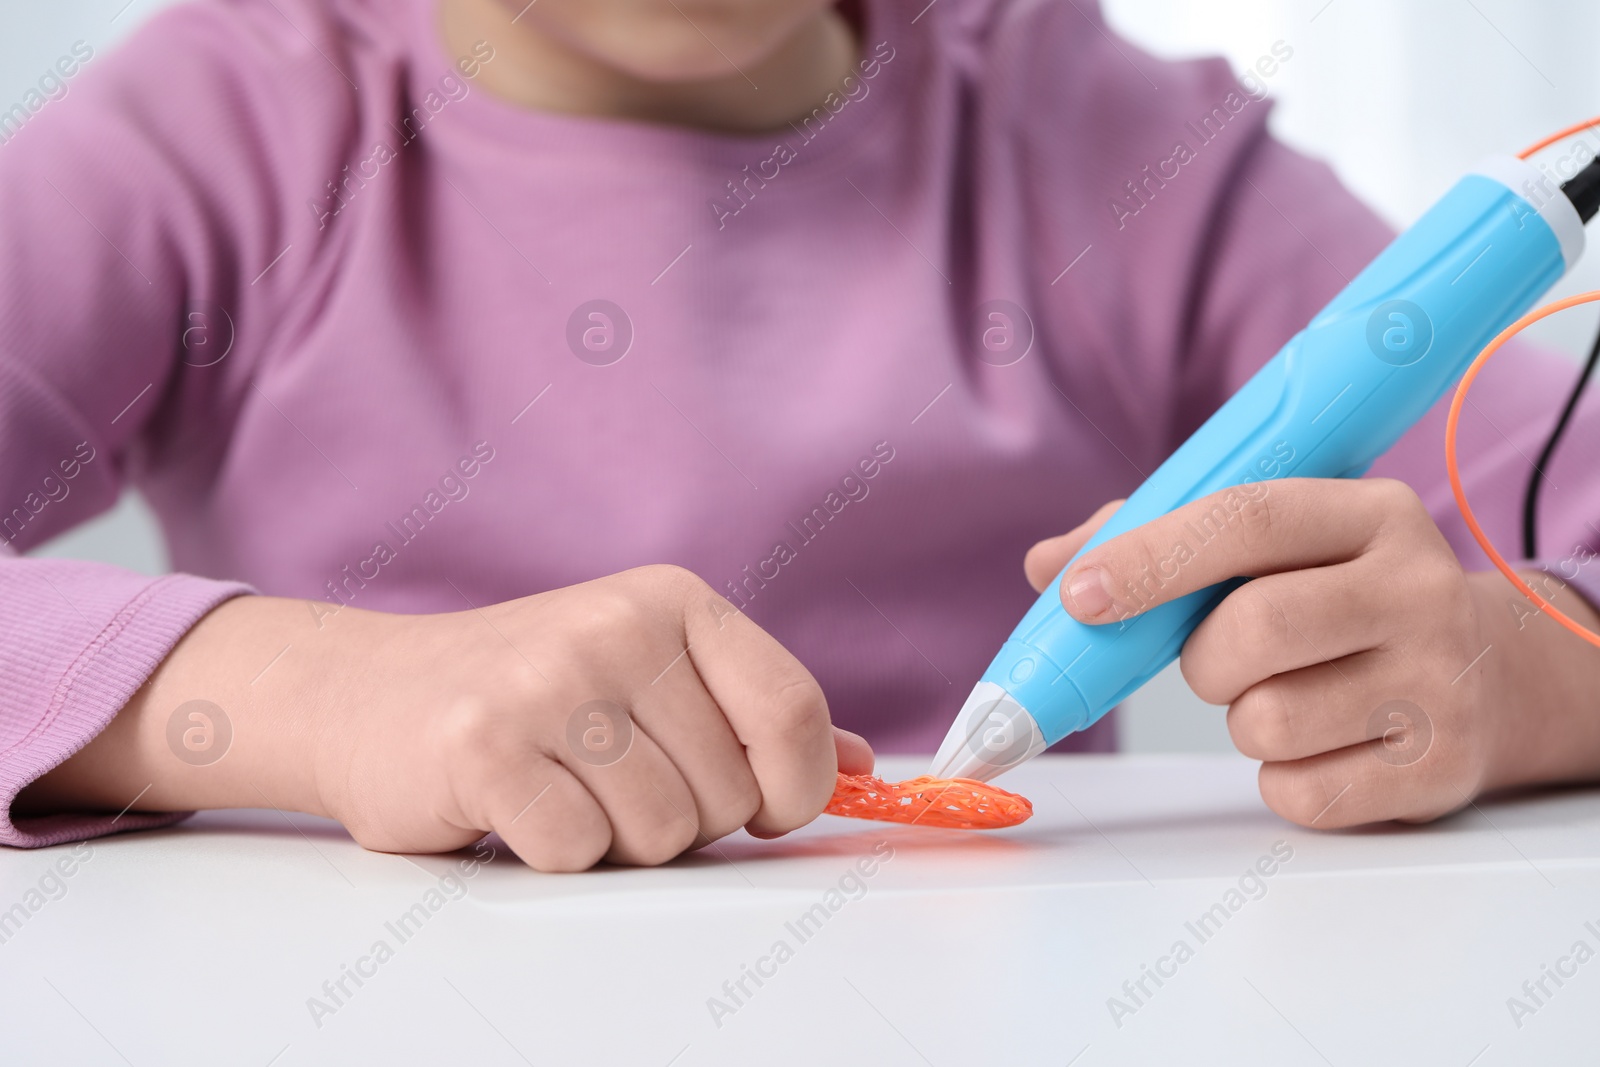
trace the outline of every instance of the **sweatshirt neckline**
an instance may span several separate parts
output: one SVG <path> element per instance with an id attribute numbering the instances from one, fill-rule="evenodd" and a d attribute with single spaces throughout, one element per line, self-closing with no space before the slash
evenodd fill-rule
<path id="1" fill-rule="evenodd" d="M 470 129 L 504 147 L 563 153 L 610 155 L 631 153 L 653 165 L 674 161 L 691 166 L 742 166 L 768 157 L 780 141 L 793 148 L 800 135 L 797 124 L 754 134 L 730 133 L 636 120 L 573 114 L 525 107 L 488 93 L 470 82 L 468 95 L 450 104 L 452 125 Z M 784 170 L 813 169 L 823 162 L 871 143 L 870 131 L 888 121 L 887 116 L 903 103 L 911 63 L 904 60 L 890 78 L 882 67 L 862 102 L 884 95 L 849 137 L 817 137 L 815 142 L 807 140 Z M 414 96 L 419 99 L 430 89 L 438 91 L 440 79 L 448 74 L 462 79 L 456 59 L 448 55 L 439 26 L 439 0 L 411 0 L 409 27 L 414 58 L 407 76 Z M 888 22 L 882 0 L 863 0 L 860 51 L 854 71 L 859 79 L 861 62 L 872 57 L 877 42 L 887 40 Z"/>

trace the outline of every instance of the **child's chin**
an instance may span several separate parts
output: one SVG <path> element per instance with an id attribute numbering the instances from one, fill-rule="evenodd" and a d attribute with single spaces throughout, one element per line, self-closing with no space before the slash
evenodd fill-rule
<path id="1" fill-rule="evenodd" d="M 669 7 L 665 18 L 653 20 L 651 33 L 639 33 L 635 27 L 618 34 L 607 29 L 590 40 L 590 51 L 636 80 L 668 86 L 724 80 L 758 68 L 787 42 L 798 21 L 793 13 L 759 18 L 748 12 L 737 12 L 738 17 L 716 18 L 697 15 L 691 23 Z"/>
<path id="2" fill-rule="evenodd" d="M 738 76 L 735 68 L 748 70 L 759 65 L 766 56 L 764 50 L 748 49 L 729 50 L 726 57 L 709 48 L 705 39 L 696 36 L 693 41 L 684 40 L 678 49 L 655 49 L 649 54 L 635 54 L 631 50 L 607 57 L 612 65 L 638 81 L 665 86 L 686 85 L 723 80 Z"/>

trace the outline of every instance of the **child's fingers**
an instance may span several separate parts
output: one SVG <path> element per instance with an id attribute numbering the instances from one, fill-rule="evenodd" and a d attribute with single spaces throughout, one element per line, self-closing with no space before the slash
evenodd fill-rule
<path id="1" fill-rule="evenodd" d="M 1083 523 L 1067 533 L 1039 542 L 1030 548 L 1024 559 L 1024 569 L 1027 579 L 1036 592 L 1042 592 L 1062 569 L 1124 501 L 1118 498 L 1103 505 Z"/>
<path id="2" fill-rule="evenodd" d="M 759 810 L 762 798 L 760 786 L 749 765 L 745 751 L 723 713 L 686 659 L 665 672 L 635 698 L 636 729 L 644 731 L 666 753 L 689 787 L 701 837 L 695 843 L 696 847 L 720 838 L 744 825 Z"/>
<path id="3" fill-rule="evenodd" d="M 686 605 L 687 648 L 694 667 L 739 740 L 761 790 L 761 806 L 748 824 L 754 831 L 777 832 L 798 828 L 822 813 L 836 782 L 837 760 L 825 697 L 816 682 L 793 655 L 741 613 L 721 611 L 708 602 L 705 606 Z M 707 589 L 706 597 L 722 600 Z"/>
<path id="4" fill-rule="evenodd" d="M 1263 763 L 1259 775 L 1259 788 L 1265 804 L 1280 816 L 1303 826 L 1325 830 L 1391 820 L 1431 820 L 1463 806 L 1477 793 L 1478 782 L 1471 777 L 1466 759 L 1450 738 L 1433 736 L 1430 730 L 1424 746 L 1400 757 L 1379 738 L 1306 759 Z"/>
<path id="5" fill-rule="evenodd" d="M 1259 576 L 1353 560 L 1371 546 L 1378 531 L 1391 522 L 1420 518 L 1432 524 L 1415 493 L 1402 483 L 1386 479 L 1289 479 L 1227 489 L 1183 506 L 1097 546 L 1075 562 L 1062 581 L 1063 605 L 1073 617 L 1092 624 L 1117 621 L 1236 576 Z"/>
<path id="6" fill-rule="evenodd" d="M 1234 590 L 1197 626 L 1184 645 L 1179 662 L 1186 681 L 1201 699 L 1220 706 L 1232 703 L 1242 692 L 1276 675 L 1355 654 L 1383 645 L 1405 621 L 1404 603 L 1398 604 L 1394 583 L 1375 579 L 1372 568 L 1359 561 L 1258 578 Z"/>
<path id="7" fill-rule="evenodd" d="M 1365 742 L 1374 736 L 1368 729 L 1374 711 L 1395 697 L 1394 665 L 1385 652 L 1365 651 L 1333 661 L 1315 664 L 1275 676 L 1246 689 L 1227 708 L 1227 725 L 1234 744 L 1243 755 L 1262 761 L 1287 761 L 1307 758 Z"/>
<path id="8" fill-rule="evenodd" d="M 527 762 L 525 772 L 507 776 L 491 786 L 483 804 L 488 814 L 484 822 L 503 838 L 512 851 L 531 867 L 546 872 L 584 871 L 605 857 L 612 844 L 612 827 L 603 809 L 586 788 L 561 764 L 540 754 Z"/>
<path id="9" fill-rule="evenodd" d="M 871 774 L 876 760 L 868 742 L 859 735 L 835 726 L 833 730 L 838 769 L 842 773 L 853 775 Z"/>
<path id="10" fill-rule="evenodd" d="M 835 726 L 833 731 L 839 772 L 850 775 L 866 775 L 872 772 L 875 762 L 874 754 L 867 741 L 858 735 Z M 784 836 L 788 831 L 764 831 L 747 827 L 747 833 L 762 839 L 774 839 Z"/>
<path id="11" fill-rule="evenodd" d="M 616 716 L 616 722 L 598 728 L 615 730 L 616 743 L 626 745 L 624 752 L 590 750 L 579 744 L 561 753 L 560 760 L 600 804 L 611 827 L 612 842 L 605 858 L 617 864 L 652 865 L 665 862 L 691 847 L 700 834 L 698 811 L 692 792 L 677 767 L 650 735 L 625 718 L 621 708 L 613 704 L 591 714 Z M 621 731 L 626 720 L 626 737 Z"/>

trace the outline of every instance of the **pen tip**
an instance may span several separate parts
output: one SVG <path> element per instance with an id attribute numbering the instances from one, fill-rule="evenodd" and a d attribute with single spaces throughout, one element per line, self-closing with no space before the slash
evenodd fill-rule
<path id="1" fill-rule="evenodd" d="M 1033 716 L 1002 687 L 990 682 L 979 682 L 965 702 L 934 759 L 930 774 L 942 778 L 967 778 L 986 782 L 1044 750 L 1046 742 Z"/>

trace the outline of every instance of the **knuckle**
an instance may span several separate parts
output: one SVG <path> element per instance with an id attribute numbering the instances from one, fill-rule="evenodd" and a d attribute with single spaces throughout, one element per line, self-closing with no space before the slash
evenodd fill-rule
<path id="1" fill-rule="evenodd" d="M 650 564 L 628 572 L 648 588 L 666 590 L 675 597 L 686 598 L 709 589 L 709 585 L 694 572 L 682 566 L 674 564 Z"/>
<path id="2" fill-rule="evenodd" d="M 548 798 L 537 792 L 538 803 L 524 807 L 525 789 L 519 789 L 506 810 L 515 813 L 508 824 L 497 826 L 508 843 L 527 864 L 538 870 L 552 872 L 574 872 L 586 870 L 604 859 L 612 848 L 613 834 L 610 819 L 593 795 L 576 779 L 559 775 L 543 788 L 552 794 Z"/>
<path id="3" fill-rule="evenodd" d="M 651 818 L 629 834 L 625 842 L 619 842 L 613 849 L 613 858 L 632 865 L 655 866 L 669 861 L 691 848 L 701 836 L 699 826 L 663 800 L 659 808 L 654 809 Z"/>
<path id="4" fill-rule="evenodd" d="M 1239 591 L 1240 595 L 1228 599 L 1236 601 L 1234 612 L 1235 632 L 1242 651 L 1254 648 L 1280 649 L 1288 646 L 1295 633 L 1289 614 L 1295 610 L 1295 597 L 1282 589 L 1275 591 L 1271 600 L 1252 582 Z"/>
<path id="5" fill-rule="evenodd" d="M 1426 510 L 1414 489 L 1403 481 L 1390 478 L 1372 478 L 1364 480 L 1373 507 L 1380 522 L 1387 525 L 1414 520 L 1419 514 L 1426 517 Z"/>
<path id="6" fill-rule="evenodd" d="M 743 780 L 727 787 L 726 796 L 720 797 L 710 812 L 703 812 L 701 816 L 701 832 L 704 838 L 696 844 L 708 844 L 727 835 L 749 823 L 761 808 L 762 798 L 759 786 L 752 775 L 745 775 Z"/>
<path id="7" fill-rule="evenodd" d="M 527 863 L 537 870 L 550 873 L 577 873 L 591 868 L 605 857 L 611 846 L 610 835 L 603 830 L 571 832 L 551 837 L 528 849 Z"/>
<path id="8" fill-rule="evenodd" d="M 1242 494 L 1239 489 L 1232 492 L 1240 495 L 1230 498 L 1230 507 L 1238 513 L 1241 544 L 1248 553 L 1254 554 L 1271 545 L 1278 534 L 1278 530 L 1286 516 L 1286 509 L 1292 509 L 1296 494 L 1273 493 L 1270 488 L 1250 494 Z"/>
<path id="9" fill-rule="evenodd" d="M 1110 588 L 1115 610 L 1131 614 L 1145 611 L 1156 604 L 1164 587 L 1178 576 L 1177 563 L 1159 553 L 1148 533 L 1133 533 L 1120 536 L 1110 543 L 1116 547 L 1109 553 L 1100 554 L 1093 562 L 1104 571 Z"/>
<path id="10" fill-rule="evenodd" d="M 1461 804 L 1476 791 L 1483 754 L 1482 747 L 1449 721 L 1430 720 L 1431 737 L 1428 749 L 1420 759 L 1405 769 L 1415 771 L 1432 782 L 1448 806 L 1442 809 L 1441 814 Z"/>
<path id="11" fill-rule="evenodd" d="M 786 833 L 799 829 L 812 821 L 823 812 L 832 789 L 833 781 L 830 777 L 827 791 L 820 792 L 816 797 L 799 797 L 786 804 L 776 803 L 769 797 L 760 816 L 761 829 L 767 833 Z"/>
<path id="12" fill-rule="evenodd" d="M 1282 486 L 1259 482 L 1237 485 L 1220 491 L 1194 504 L 1184 528 L 1205 543 L 1219 537 L 1230 539 L 1229 556 L 1248 558 L 1269 547 L 1278 535 L 1278 529 L 1296 494 L 1283 492 Z"/>
<path id="13" fill-rule="evenodd" d="M 608 587 L 595 590 L 577 609 L 571 621 L 575 632 L 587 641 L 602 640 L 619 636 L 629 637 L 643 633 L 649 626 L 651 614 L 645 603 L 638 597 L 620 587 Z"/>
<path id="14" fill-rule="evenodd" d="M 508 717 L 504 706 L 480 696 L 465 696 L 456 700 L 437 717 L 433 725 L 434 750 L 442 754 L 446 762 L 467 769 L 470 774 L 503 763 L 507 759 Z"/>
<path id="15" fill-rule="evenodd" d="M 1337 794 L 1339 789 L 1329 790 L 1320 776 L 1306 768 L 1285 763 L 1268 762 L 1263 764 L 1258 777 L 1258 784 L 1263 800 L 1270 809 L 1289 821 L 1308 827 L 1313 826 Z M 1324 824 L 1329 826 L 1338 825 L 1335 821 Z"/>
<path id="16" fill-rule="evenodd" d="M 1456 623 L 1472 618 L 1473 607 L 1464 572 L 1452 552 L 1414 554 L 1402 565 L 1393 584 L 1403 595 L 1389 598 L 1399 618 L 1417 617 L 1427 621 L 1426 633 L 1442 634 L 1452 629 Z M 1414 638 L 1418 635 L 1414 630 L 1410 635 Z"/>
<path id="17" fill-rule="evenodd" d="M 1435 743 L 1425 757 L 1414 764 L 1399 769 L 1400 775 L 1411 778 L 1396 787 L 1401 796 L 1392 817 L 1413 822 L 1426 822 L 1445 816 L 1467 805 L 1479 789 L 1474 760 L 1466 746 L 1455 744 L 1446 739 Z"/>
<path id="18" fill-rule="evenodd" d="M 1458 560 L 1452 552 L 1428 553 L 1420 562 L 1419 568 L 1425 589 L 1436 597 L 1466 598 L 1465 574 Z"/>
<path id="19" fill-rule="evenodd" d="M 1251 688 L 1228 709 L 1227 722 L 1230 735 L 1239 751 L 1250 758 L 1267 761 L 1291 758 L 1296 754 L 1296 732 L 1289 701 L 1278 686 L 1264 684 Z"/>
<path id="20" fill-rule="evenodd" d="M 1229 695 L 1224 690 L 1221 678 L 1211 665 L 1211 658 L 1192 652 L 1193 639 L 1180 654 L 1179 663 L 1180 673 L 1194 694 L 1205 703 L 1217 706 L 1227 704 Z"/>
<path id="21" fill-rule="evenodd" d="M 768 696 L 767 716 L 774 731 L 783 739 L 804 737 L 819 728 L 819 724 L 828 722 L 828 707 L 822 688 L 809 673 L 800 668 L 797 673 L 788 673 L 773 686 Z"/>

